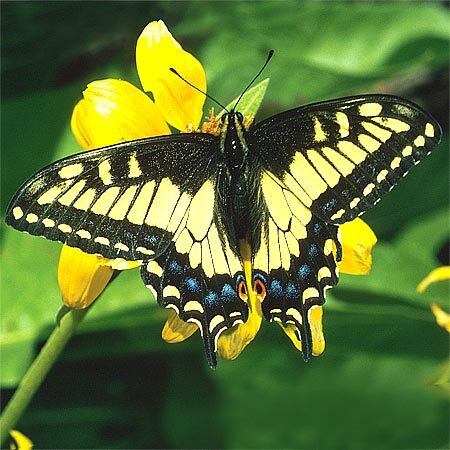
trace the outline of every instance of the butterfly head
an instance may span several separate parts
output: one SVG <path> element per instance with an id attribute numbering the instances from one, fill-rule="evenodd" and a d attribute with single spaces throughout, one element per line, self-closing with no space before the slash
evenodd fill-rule
<path id="1" fill-rule="evenodd" d="M 244 122 L 244 118 L 243 114 L 237 111 L 232 110 L 229 112 L 227 112 L 221 116 L 222 129 L 226 129 L 230 127 L 238 128 L 243 127 Z"/>

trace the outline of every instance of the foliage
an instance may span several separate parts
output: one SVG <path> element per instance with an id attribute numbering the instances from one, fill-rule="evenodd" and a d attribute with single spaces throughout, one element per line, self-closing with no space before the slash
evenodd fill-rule
<path id="1" fill-rule="evenodd" d="M 373 274 L 362 277 L 344 276 L 326 303 L 324 321 L 327 344 L 326 354 L 306 365 L 275 325 L 264 324 L 263 332 L 235 362 L 220 361 L 218 371 L 207 370 L 199 337 L 173 347 L 160 341 L 160 332 L 166 314 L 150 298 L 136 270 L 123 272 L 103 294 L 19 427 L 34 441 L 37 447 L 118 448 L 178 447 L 201 448 L 446 448 L 448 403 L 432 382 L 448 352 L 445 332 L 436 326 L 428 304 L 447 305 L 448 285 L 436 285 L 420 296 L 414 289 L 421 279 L 438 264 L 435 254 L 448 236 L 448 139 L 365 217 L 381 239 L 375 251 Z M 414 6 L 397 2 L 374 5 L 362 2 L 268 2 L 216 3 L 133 3 L 126 6 L 112 2 L 85 3 L 81 12 L 77 2 L 8 4 L 1 19 L 10 23 L 3 29 L 2 132 L 3 188 L 2 211 L 21 180 L 55 159 L 79 150 L 68 128 L 72 108 L 88 80 L 112 76 L 137 80 L 133 72 L 133 40 L 149 20 L 163 18 L 186 48 L 196 54 L 205 66 L 209 83 L 208 91 L 224 103 L 235 97 L 252 77 L 271 47 L 276 53 L 265 75 L 271 79 L 263 105 L 262 116 L 307 102 L 361 92 L 378 91 L 406 95 L 420 101 L 439 116 L 441 105 L 430 102 L 445 96 L 432 84 L 448 62 L 448 12 L 438 4 L 414 2 Z M 1 384 L 8 389 L 16 385 L 35 354 L 37 343 L 47 337 L 61 302 L 55 274 L 60 245 L 2 228 Z M 100 54 L 100 66 L 92 61 Z"/>

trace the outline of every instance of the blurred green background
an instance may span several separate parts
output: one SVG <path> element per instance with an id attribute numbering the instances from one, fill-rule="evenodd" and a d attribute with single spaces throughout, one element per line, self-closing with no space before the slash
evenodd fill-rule
<path id="1" fill-rule="evenodd" d="M 307 365 L 278 327 L 267 323 L 251 345 L 233 362 L 220 360 L 217 370 L 208 369 L 198 334 L 184 343 L 172 346 L 161 341 L 160 334 L 167 313 L 155 304 L 136 270 L 123 273 L 106 291 L 90 313 L 17 427 L 34 441 L 36 448 L 150 448 L 441 449 L 448 448 L 448 386 L 439 382 L 448 370 L 448 334 L 437 326 L 428 306 L 435 302 L 448 309 L 448 283 L 432 285 L 424 294 L 416 294 L 416 286 L 431 269 L 448 262 L 449 165 L 448 146 L 448 85 L 449 17 L 446 2 L 292 2 L 286 1 L 238 2 L 1 2 L 2 89 L 1 132 L 2 181 L 2 215 L 11 196 L 24 180 L 48 162 L 80 150 L 69 128 L 71 112 L 87 82 L 113 76 L 139 84 L 134 65 L 135 41 L 150 20 L 163 19 L 180 43 L 202 61 L 208 77 L 208 91 L 224 103 L 236 97 L 259 68 L 271 47 L 276 53 L 265 74 L 271 81 L 259 117 L 309 102 L 368 92 L 391 93 L 411 99 L 430 111 L 443 126 L 445 137 L 440 146 L 379 204 L 364 216 L 379 237 L 371 276 L 344 276 L 326 301 L 324 323 L 327 350 Z M 2 405 L 6 404 L 19 380 L 52 329 L 60 302 L 56 273 L 60 245 L 19 233 L 2 225 L 1 371 Z"/>

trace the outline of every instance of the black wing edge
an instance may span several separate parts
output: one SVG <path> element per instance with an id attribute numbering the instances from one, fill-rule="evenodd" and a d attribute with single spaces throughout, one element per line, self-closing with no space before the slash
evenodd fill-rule
<path id="1" fill-rule="evenodd" d="M 277 122 L 294 114 L 303 113 L 307 113 L 311 111 L 323 110 L 337 105 L 341 105 L 345 104 L 350 106 L 355 103 L 371 101 L 395 103 L 404 105 L 415 109 L 425 116 L 436 128 L 436 146 L 440 141 L 443 133 L 442 128 L 437 120 L 429 113 L 419 105 L 409 100 L 398 96 L 387 94 L 360 94 L 353 96 L 348 96 L 331 100 L 315 102 L 291 109 L 272 116 L 261 121 L 253 125 L 251 129 L 256 135 L 259 128 L 269 127 L 273 122 Z"/>

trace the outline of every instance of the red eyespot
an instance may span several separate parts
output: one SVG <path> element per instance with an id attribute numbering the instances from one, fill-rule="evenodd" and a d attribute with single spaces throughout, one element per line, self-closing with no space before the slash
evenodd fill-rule
<path id="1" fill-rule="evenodd" d="M 248 297 L 248 295 L 246 285 L 244 280 L 243 280 L 239 282 L 237 292 L 238 290 L 238 294 L 241 300 L 246 301 L 247 301 Z"/>
<path id="2" fill-rule="evenodd" d="M 265 297 L 267 293 L 266 288 L 264 284 L 260 279 L 256 279 L 254 283 L 253 289 L 256 294 L 257 298 L 261 301 L 264 300 Z"/>

